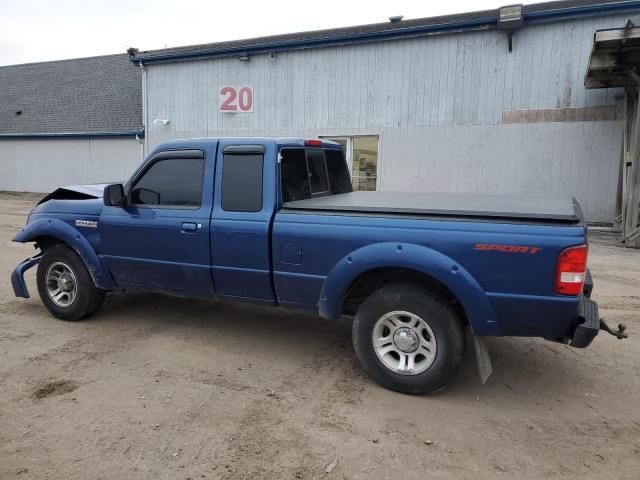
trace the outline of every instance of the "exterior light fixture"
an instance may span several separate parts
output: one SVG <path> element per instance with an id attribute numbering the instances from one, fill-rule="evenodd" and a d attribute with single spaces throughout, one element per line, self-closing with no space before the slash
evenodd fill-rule
<path id="1" fill-rule="evenodd" d="M 512 52 L 512 36 L 515 31 L 523 26 L 523 4 L 506 5 L 499 8 L 498 19 L 498 30 L 506 32 L 508 36 L 509 52 Z"/>
<path id="2" fill-rule="evenodd" d="M 171 122 L 170 121 L 169 119 L 163 119 L 157 118 L 153 120 L 153 124 L 158 124 L 167 125 Z"/>
<path id="3" fill-rule="evenodd" d="M 248 54 L 246 53 L 242 53 L 238 55 L 238 59 L 241 61 L 249 61 L 250 58 Z"/>

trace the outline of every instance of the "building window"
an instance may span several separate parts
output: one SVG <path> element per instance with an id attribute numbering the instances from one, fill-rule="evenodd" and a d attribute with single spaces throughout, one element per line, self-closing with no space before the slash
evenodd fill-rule
<path id="1" fill-rule="evenodd" d="M 377 180 L 378 146 L 379 136 L 337 136 L 335 137 L 322 137 L 336 142 L 343 146 L 351 174 L 353 187 L 353 191 L 362 190 L 371 191 L 376 190 Z"/>

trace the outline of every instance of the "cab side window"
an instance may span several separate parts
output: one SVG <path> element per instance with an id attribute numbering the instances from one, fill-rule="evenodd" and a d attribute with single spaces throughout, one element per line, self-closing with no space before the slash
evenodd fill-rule
<path id="1" fill-rule="evenodd" d="M 157 161 L 137 180 L 131 191 L 131 203 L 135 205 L 183 207 L 193 208 L 201 206 L 202 198 L 202 190 L 204 167 L 204 159 L 198 158 L 181 159 L 177 158 L 169 158 Z"/>
<path id="2" fill-rule="evenodd" d="M 264 159 L 262 154 L 224 154 L 223 158 L 222 181 L 222 209 L 226 211 L 245 212 L 258 212 L 262 210 L 263 185 L 263 167 Z"/>

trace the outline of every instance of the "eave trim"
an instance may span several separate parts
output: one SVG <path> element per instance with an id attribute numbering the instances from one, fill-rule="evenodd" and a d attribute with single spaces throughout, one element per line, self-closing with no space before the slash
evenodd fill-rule
<path id="1" fill-rule="evenodd" d="M 178 52 L 166 54 L 144 54 L 132 55 L 130 59 L 133 63 L 142 64 L 163 63 L 203 58 L 226 57 L 241 54 L 251 54 L 320 47 L 373 42 L 420 36 L 438 33 L 484 29 L 497 26 L 497 11 L 495 16 L 487 17 L 471 20 L 457 21 L 403 28 L 395 28 L 391 30 L 376 32 L 350 34 L 306 40 L 295 40 L 265 43 L 251 46 L 234 46 L 226 48 L 214 48 L 182 53 Z M 625 0 L 616 2 L 604 2 L 599 4 L 565 7 L 523 13 L 525 27 L 529 25 L 614 13 L 621 13 L 627 11 L 640 10 L 640 0 Z"/>
<path id="2" fill-rule="evenodd" d="M 145 134 L 144 128 L 138 131 L 127 131 L 105 132 L 76 132 L 42 133 L 14 133 L 0 134 L 0 139 L 34 139 L 57 138 L 93 138 L 116 137 L 133 137 L 144 138 Z"/>

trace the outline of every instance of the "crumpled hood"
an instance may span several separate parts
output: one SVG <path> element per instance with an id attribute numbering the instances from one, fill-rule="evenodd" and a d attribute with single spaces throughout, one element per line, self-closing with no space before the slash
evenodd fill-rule
<path id="1" fill-rule="evenodd" d="M 68 186 L 62 188 L 65 190 L 73 191 L 85 194 L 90 195 L 96 198 L 102 198 L 103 196 L 104 189 L 108 184 L 104 184 L 99 184 L 77 185 Z"/>
<path id="2" fill-rule="evenodd" d="M 77 200 L 102 198 L 104 189 L 108 184 L 89 184 L 87 185 L 75 185 L 58 188 L 43 198 L 38 204 L 41 204 L 50 200 Z"/>

